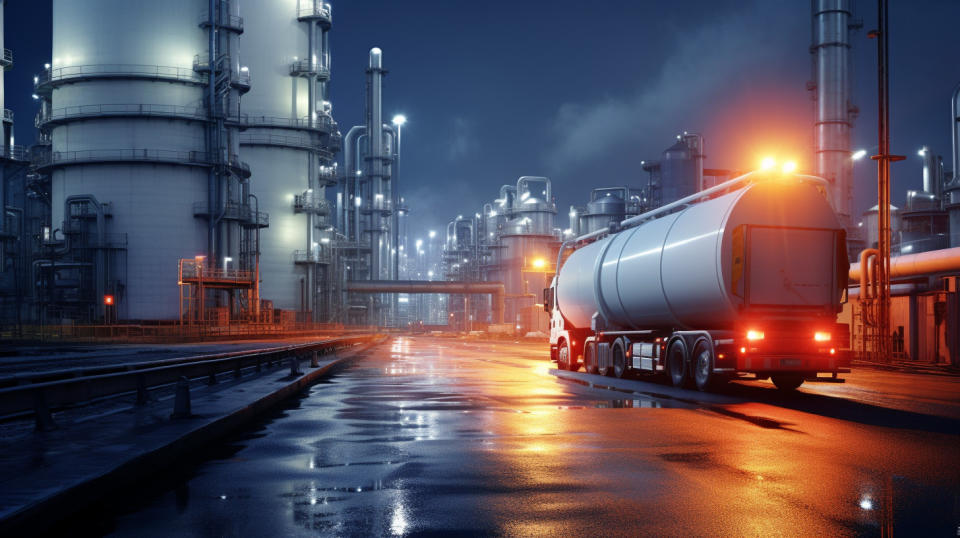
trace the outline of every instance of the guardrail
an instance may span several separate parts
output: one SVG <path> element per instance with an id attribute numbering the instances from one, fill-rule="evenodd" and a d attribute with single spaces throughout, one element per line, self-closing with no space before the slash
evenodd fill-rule
<path id="1" fill-rule="evenodd" d="M 176 384 L 183 379 L 207 378 L 209 384 L 217 383 L 217 375 L 232 372 L 235 377 L 240 377 L 244 369 L 254 368 L 260 372 L 264 366 L 280 366 L 284 359 L 294 358 L 299 365 L 299 359 L 318 353 L 326 353 L 372 341 L 376 335 L 344 337 L 306 344 L 285 346 L 247 352 L 232 353 L 85 368 L 78 368 L 20 376 L 0 378 L 0 415 L 1 419 L 22 418 L 32 414 L 40 431 L 55 427 L 51 414 L 52 410 L 81 405 L 103 398 L 136 393 L 138 405 L 146 404 L 150 398 L 149 390 Z"/>

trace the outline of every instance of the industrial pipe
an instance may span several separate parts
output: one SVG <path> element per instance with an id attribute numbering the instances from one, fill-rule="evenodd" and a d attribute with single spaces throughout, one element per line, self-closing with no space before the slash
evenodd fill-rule
<path id="1" fill-rule="evenodd" d="M 347 281 L 346 288 L 348 292 L 359 293 L 377 293 L 448 294 L 464 294 L 468 295 L 481 294 L 489 294 L 492 298 L 492 324 L 503 324 L 505 285 L 501 282 L 473 282 L 451 281 L 428 281 L 398 280 L 396 281 Z"/>
<path id="2" fill-rule="evenodd" d="M 958 166 L 960 166 L 960 84 L 958 84 L 953 93 L 951 99 L 951 124 L 952 146 L 952 154 L 953 178 L 952 182 L 955 184 L 960 183 L 960 173 L 958 173 Z"/>
<path id="3" fill-rule="evenodd" d="M 941 273 L 960 272 L 960 247 L 944 249 L 909 255 L 898 256 L 890 258 L 890 278 L 920 276 Z M 861 281 L 861 263 L 856 263 L 851 265 L 849 272 L 849 279 Z"/>

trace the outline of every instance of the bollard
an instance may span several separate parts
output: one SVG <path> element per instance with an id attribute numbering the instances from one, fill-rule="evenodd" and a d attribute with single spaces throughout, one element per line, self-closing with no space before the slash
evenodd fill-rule
<path id="1" fill-rule="evenodd" d="M 174 406 L 174 410 L 171 416 L 172 419 L 177 419 L 188 418 L 192 416 L 191 408 L 189 380 L 182 375 L 177 382 Z"/>
<path id="2" fill-rule="evenodd" d="M 319 359 L 318 357 L 319 353 L 318 351 L 314 351 L 312 352 L 311 361 L 311 365 L 310 363 L 311 368 L 315 368 L 319 367 Z"/>
<path id="3" fill-rule="evenodd" d="M 213 366 L 211 366 L 209 375 L 208 376 L 207 384 L 210 385 L 214 385 L 218 383 L 216 376 L 216 368 Z"/>
<path id="4" fill-rule="evenodd" d="M 289 359 L 290 371 L 290 376 L 293 377 L 301 375 L 303 373 L 299 369 L 299 361 L 297 356 L 293 356 Z"/>
<path id="5" fill-rule="evenodd" d="M 34 392 L 35 400 L 35 430 L 41 432 L 49 432 L 58 428 L 47 405 L 45 395 L 43 390 L 38 390 Z"/>
<path id="6" fill-rule="evenodd" d="M 146 384 L 145 376 L 141 374 L 137 376 L 137 389 L 136 406 L 142 406 L 148 404 L 151 400 L 151 398 L 148 390 Z"/>
<path id="7" fill-rule="evenodd" d="M 241 361 L 239 358 L 235 360 L 234 369 L 234 378 L 240 378 L 242 374 L 241 369 Z"/>

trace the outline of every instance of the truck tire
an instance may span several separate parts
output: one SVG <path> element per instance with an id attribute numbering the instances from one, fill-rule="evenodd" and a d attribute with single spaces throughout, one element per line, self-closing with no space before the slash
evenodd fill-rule
<path id="1" fill-rule="evenodd" d="M 587 374 L 597 374 L 597 355 L 596 351 L 597 347 L 595 342 L 589 342 L 585 344 L 584 353 L 584 369 Z"/>
<path id="2" fill-rule="evenodd" d="M 558 345 L 557 358 L 557 368 L 560 370 L 569 370 L 571 357 L 570 348 L 566 340 L 561 340 Z"/>
<path id="3" fill-rule="evenodd" d="M 687 386 L 689 383 L 689 374 L 687 366 L 688 362 L 688 355 L 687 348 L 682 338 L 676 338 L 668 347 L 666 364 L 667 374 L 673 386 L 680 388 Z"/>
<path id="4" fill-rule="evenodd" d="M 725 379 L 713 372 L 714 364 L 714 353 L 709 341 L 702 339 L 696 343 L 692 357 L 693 375 L 696 386 L 700 391 L 708 391 L 713 389 Z"/>
<path id="5" fill-rule="evenodd" d="M 773 382 L 778 389 L 782 391 L 792 391 L 801 386 L 804 381 L 803 375 L 799 374 L 775 374 L 771 376 Z"/>
<path id="6" fill-rule="evenodd" d="M 617 378 L 624 378 L 628 371 L 625 352 L 622 340 L 617 339 L 613 344 L 611 351 L 613 367 L 613 375 Z"/>

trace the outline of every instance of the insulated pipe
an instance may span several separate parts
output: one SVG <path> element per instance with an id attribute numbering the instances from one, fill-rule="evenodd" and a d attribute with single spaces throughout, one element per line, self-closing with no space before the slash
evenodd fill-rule
<path id="1" fill-rule="evenodd" d="M 104 306 L 102 302 L 105 291 L 104 281 L 106 277 L 105 232 L 105 218 L 102 205 L 95 196 L 89 194 L 68 196 L 64 202 L 64 214 L 65 218 L 69 218 L 70 213 L 70 205 L 79 202 L 83 202 L 91 204 L 94 208 L 96 212 L 97 239 L 98 243 L 97 248 L 96 267 L 94 274 L 96 290 L 96 294 L 94 302 L 97 315 L 99 317 L 104 315 Z"/>
<path id="2" fill-rule="evenodd" d="M 942 273 L 951 273 L 960 272 L 960 247 L 949 248 L 909 255 L 904 255 L 890 258 L 890 278 L 921 276 Z M 861 263 L 855 263 L 851 265 L 849 272 L 849 279 L 861 281 Z M 864 257 L 861 253 L 861 262 Z"/>
<path id="3" fill-rule="evenodd" d="M 366 127 L 361 125 L 351 127 L 344 139 L 344 178 L 341 214 L 341 230 L 344 230 L 344 234 L 348 241 L 350 240 L 349 225 L 350 204 L 354 202 L 348 198 L 349 190 L 349 183 L 356 180 L 357 175 L 356 172 L 360 170 L 360 166 L 357 161 L 355 149 L 359 137 L 366 133 Z M 354 190 L 354 195 L 357 196 L 358 192 Z M 359 237 L 355 240 L 359 241 Z"/>
<path id="4" fill-rule="evenodd" d="M 492 324 L 503 324 L 505 288 L 503 282 L 477 282 L 397 280 L 395 281 L 347 281 L 346 288 L 348 292 L 361 293 L 375 293 L 452 294 L 489 294 L 492 298 Z"/>
<path id="5" fill-rule="evenodd" d="M 216 54 L 216 18 L 215 14 L 216 0 L 209 0 L 208 5 L 209 20 L 208 51 L 209 70 L 207 87 L 208 109 L 208 114 L 211 120 L 216 120 L 215 103 L 216 98 L 215 93 L 216 74 L 214 69 Z M 216 223 L 214 217 L 216 209 L 216 173 L 215 166 L 211 166 L 208 172 L 208 201 L 207 259 L 215 264 L 215 229 Z M 213 154 L 219 151 L 218 143 L 216 135 L 216 121 L 211 121 L 208 130 L 208 141 L 207 148 L 208 156 L 216 162 L 217 158 Z"/>
<path id="6" fill-rule="evenodd" d="M 860 285 L 860 289 L 864 291 L 864 297 L 873 297 L 875 291 L 873 288 L 874 283 L 872 279 L 874 273 L 871 269 L 871 263 L 875 263 L 877 257 L 879 257 L 879 251 L 876 249 L 864 249 L 860 254 L 860 259 L 859 266 L 868 268 L 868 270 L 861 272 L 859 277 Z"/>

